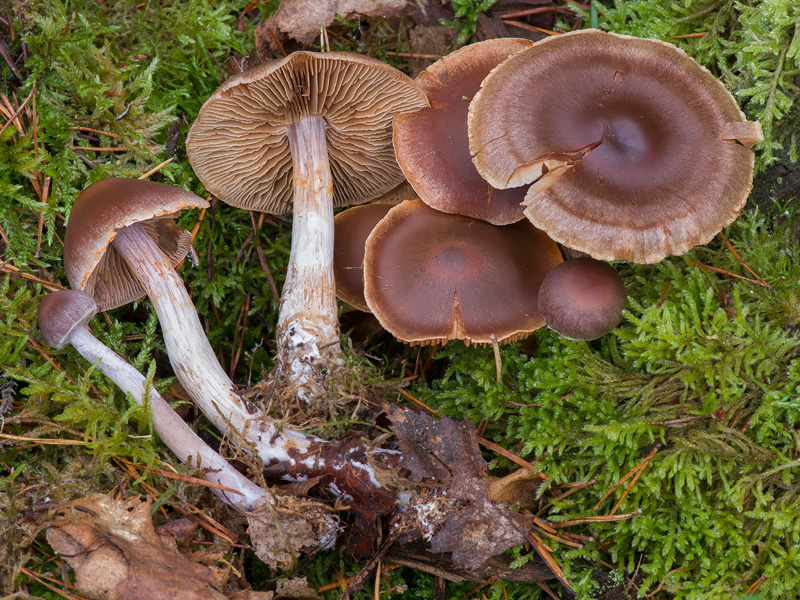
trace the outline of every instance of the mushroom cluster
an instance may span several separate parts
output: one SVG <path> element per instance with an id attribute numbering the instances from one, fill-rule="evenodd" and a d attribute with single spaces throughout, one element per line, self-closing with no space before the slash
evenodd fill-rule
<path id="1" fill-rule="evenodd" d="M 516 39 L 491 40 L 465 47 L 433 64 L 414 81 L 379 61 L 353 54 L 300 52 L 231 77 L 203 105 L 187 139 L 187 155 L 201 182 L 219 199 L 245 209 L 276 213 L 294 211 L 291 252 L 279 311 L 277 359 L 290 388 L 306 403 L 317 402 L 330 388 L 327 375 L 341 364 L 336 296 L 373 314 L 396 338 L 411 344 L 443 343 L 456 338 L 468 344 L 500 344 L 523 338 L 545 324 L 567 339 L 594 340 L 620 324 L 626 300 L 623 282 L 608 261 L 654 262 L 708 241 L 739 214 L 752 184 L 753 154 L 748 148 L 761 138 L 758 124 L 747 121 L 730 94 L 709 72 L 671 44 L 587 30 L 556 36 L 537 43 Z M 110 178 L 89 185 L 74 202 L 64 242 L 65 271 L 73 290 L 48 296 L 40 305 L 39 322 L 45 341 L 57 349 L 71 344 L 141 404 L 149 398 L 155 430 L 179 458 L 202 469 L 225 501 L 245 512 L 269 503 L 269 496 L 202 442 L 133 368 L 93 337 L 87 326 L 94 314 L 147 296 L 155 307 L 174 372 L 201 412 L 239 448 L 289 480 L 327 476 L 330 491 L 357 504 L 363 497 L 390 507 L 395 494 L 379 482 L 365 445 L 331 446 L 319 438 L 279 426 L 241 394 L 216 359 L 191 300 L 175 268 L 190 248 L 190 235 L 172 220 L 182 209 L 208 206 L 206 201 L 184 190 L 148 181 Z M 395 205 L 367 204 L 334 215 L 334 208 L 366 203 L 400 183 L 405 176 L 420 198 Z M 564 262 L 557 243 L 590 255 Z"/>
<path id="2" fill-rule="evenodd" d="M 730 93 L 705 69 L 672 44 L 588 30 L 551 37 L 534 45 L 525 40 L 501 39 L 472 44 L 441 59 L 419 75 L 416 82 L 427 95 L 430 106 L 394 117 L 394 146 L 401 169 L 423 202 L 438 211 L 504 226 L 524 218 L 564 246 L 590 256 L 566 262 L 526 291 L 534 298 L 531 308 L 551 329 L 570 339 L 592 340 L 618 326 L 625 304 L 624 285 L 614 269 L 603 261 L 655 262 L 707 242 L 738 215 L 752 187 L 753 153 L 748 149 L 762 137 L 759 124 L 747 121 Z M 353 304 L 371 309 L 381 323 L 398 338 L 414 344 L 457 338 L 484 344 L 489 334 L 474 337 L 464 329 L 464 281 L 448 286 L 450 278 L 470 263 L 469 252 L 453 250 L 457 219 L 436 233 L 421 224 L 425 210 L 410 206 L 391 210 L 366 239 L 361 232 L 355 237 L 365 245 L 362 274 L 365 298 Z M 505 309 L 517 302 L 515 287 L 498 279 L 488 285 L 502 295 Z M 406 241 L 405 252 L 387 252 L 391 233 Z M 426 334 L 415 332 L 432 312 L 440 322 Z M 490 335 L 509 340 L 522 336 L 498 326 Z M 360 265 L 351 258 L 347 275 L 350 290 Z M 423 283 L 436 288 L 436 295 L 424 295 Z M 440 253 L 427 249 L 446 237 Z M 486 263 L 497 260 L 489 250 L 482 250 Z M 492 294 L 485 290 L 477 295 L 486 303 Z M 353 298 L 353 291 L 339 291 L 341 298 Z"/>

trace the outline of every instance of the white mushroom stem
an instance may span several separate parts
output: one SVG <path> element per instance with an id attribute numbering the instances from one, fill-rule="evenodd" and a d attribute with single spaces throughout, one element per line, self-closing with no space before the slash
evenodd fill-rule
<path id="1" fill-rule="evenodd" d="M 204 478 L 210 482 L 230 488 L 234 492 L 210 488 L 226 503 L 244 512 L 252 511 L 270 502 L 271 498 L 264 490 L 239 472 L 200 438 L 190 428 L 155 390 L 149 390 L 153 427 L 158 436 L 165 444 L 182 462 L 190 464 L 205 471 Z M 132 366 L 93 336 L 86 325 L 74 328 L 68 340 L 84 358 L 93 363 L 99 361 L 99 369 L 121 389 L 132 396 L 137 403 L 144 404 L 147 391 L 145 377 Z"/>
<path id="2" fill-rule="evenodd" d="M 114 246 L 139 279 L 155 308 L 162 330 L 166 347 L 173 369 L 181 384 L 203 413 L 215 427 L 245 448 L 252 447 L 265 465 L 275 461 L 290 461 L 289 450 L 305 451 L 317 438 L 287 429 L 279 429 L 256 406 L 242 398 L 229 378 L 219 364 L 202 327 L 195 308 L 181 280 L 166 258 L 139 223 L 118 230 L 113 241 Z"/>
<path id="3" fill-rule="evenodd" d="M 313 402 L 326 388 L 323 382 L 325 372 L 336 367 L 340 352 L 338 320 L 333 269 L 334 230 L 333 211 L 333 185 L 327 149 L 325 122 L 321 117 L 303 117 L 289 126 L 287 133 L 293 161 L 293 220 L 291 250 L 281 302 L 278 325 L 278 357 L 286 376 L 300 398 L 307 402 Z"/>

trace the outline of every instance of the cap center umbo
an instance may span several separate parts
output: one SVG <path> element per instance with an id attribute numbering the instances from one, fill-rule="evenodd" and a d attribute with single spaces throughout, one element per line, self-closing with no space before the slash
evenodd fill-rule
<path id="1" fill-rule="evenodd" d="M 475 275 L 479 272 L 481 264 L 481 256 L 476 247 L 461 240 L 451 239 L 429 247 L 425 260 L 425 264 L 430 276 L 437 278 L 463 280 Z"/>

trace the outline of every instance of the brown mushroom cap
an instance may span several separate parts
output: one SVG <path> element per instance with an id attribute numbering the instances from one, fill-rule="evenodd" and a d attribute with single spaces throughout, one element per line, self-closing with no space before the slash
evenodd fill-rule
<path id="1" fill-rule="evenodd" d="M 84 326 L 98 313 L 98 305 L 90 295 L 78 290 L 61 290 L 49 294 L 40 301 L 37 311 L 39 328 L 46 343 L 53 348 L 60 350 L 70 344 L 70 336 L 76 327 Z"/>
<path id="2" fill-rule="evenodd" d="M 336 215 L 334 219 L 335 234 L 334 239 L 334 254 L 333 258 L 337 297 L 361 311 L 369 312 L 364 295 L 363 270 L 362 266 L 367 238 L 379 221 L 385 217 L 393 205 L 389 204 L 367 204 L 348 209 Z"/>
<path id="3" fill-rule="evenodd" d="M 178 264 L 188 252 L 191 242 L 190 233 L 174 225 L 173 216 L 185 208 L 207 207 L 209 203 L 189 192 L 169 185 L 143 180 L 119 178 L 107 178 L 91 184 L 77 198 L 72 208 L 64 241 L 64 265 L 68 280 L 73 288 L 82 290 L 93 296 L 102 310 L 108 310 L 144 297 L 145 292 L 135 275 L 111 244 L 118 229 L 139 222 L 168 258 L 173 266 Z"/>
<path id="4" fill-rule="evenodd" d="M 569 339 L 586 341 L 596 339 L 612 330 L 621 322 L 626 302 L 626 294 L 623 282 L 615 269 L 606 263 L 589 257 L 581 257 L 566 261 L 554 268 L 544 277 L 539 292 L 539 310 L 549 328 Z"/>
<path id="5" fill-rule="evenodd" d="M 525 220 L 501 228 L 477 219 L 439 212 L 416 200 L 395 206 L 378 224 L 367 239 L 364 263 L 364 285 L 367 304 L 383 326 L 398 339 L 413 344 L 443 343 L 451 339 L 463 339 L 465 343 L 486 344 L 493 341 L 508 342 L 524 337 L 544 324 L 537 308 L 538 288 L 546 272 L 563 260 L 555 243 Z"/>
<path id="6" fill-rule="evenodd" d="M 424 95 L 404 73 L 376 59 L 344 52 L 296 52 L 280 60 L 262 64 L 229 79 L 204 104 L 187 137 L 187 153 L 193 168 L 208 190 L 225 202 L 241 208 L 279 214 L 292 211 L 292 157 L 286 134 L 288 126 L 305 116 L 321 117 L 325 119 L 328 151 L 333 179 L 334 207 L 367 202 L 398 184 L 403 177 L 394 157 L 391 126 L 395 113 L 416 110 L 427 105 Z"/>
<path id="7" fill-rule="evenodd" d="M 397 115 L 394 121 L 394 144 L 398 162 L 408 180 L 425 203 L 439 210 L 485 220 L 496 225 L 504 225 L 523 219 L 524 189 L 498 190 L 487 184 L 472 164 L 467 133 L 467 114 L 470 101 L 489 72 L 508 57 L 532 45 L 530 40 L 511 38 L 501 38 L 488 40 L 466 46 L 444 57 L 420 73 L 415 82 L 426 94 L 431 105 L 416 112 Z"/>
<path id="8" fill-rule="evenodd" d="M 492 72 L 471 104 L 469 130 L 471 152 L 479 172 L 494 186 L 522 185 L 537 180 L 526 195 L 526 216 L 555 240 L 604 260 L 623 259 L 644 263 L 656 262 L 669 254 L 682 254 L 694 245 L 706 243 L 739 214 L 752 186 L 753 154 L 741 143 L 752 143 L 759 133 L 758 123 L 748 123 L 730 93 L 707 71 L 681 50 L 665 42 L 586 30 L 546 39 L 513 56 Z"/>

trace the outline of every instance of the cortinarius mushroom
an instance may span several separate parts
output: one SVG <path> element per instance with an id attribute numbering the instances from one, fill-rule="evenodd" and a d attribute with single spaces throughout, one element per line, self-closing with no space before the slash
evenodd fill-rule
<path id="1" fill-rule="evenodd" d="M 333 207 L 367 202 L 401 182 L 403 176 L 395 160 L 391 142 L 391 121 L 395 114 L 428 106 L 423 93 L 401 72 L 375 59 L 342 52 L 321 53 L 298 52 L 278 61 L 266 63 L 228 79 L 205 103 L 189 133 L 186 149 L 192 166 L 208 190 L 227 203 L 246 209 L 275 213 L 294 212 L 292 247 L 280 308 L 278 330 L 279 363 L 300 397 L 310 402 L 325 389 L 323 374 L 336 364 L 340 350 L 333 266 Z"/>
<path id="2" fill-rule="evenodd" d="M 557 241 L 603 260 L 622 259 L 643 263 L 658 262 L 669 254 L 682 254 L 695 245 L 707 242 L 738 215 L 752 186 L 753 154 L 747 147 L 761 138 L 759 124 L 747 122 L 731 94 L 704 68 L 675 46 L 660 41 L 585 30 L 545 39 L 507 59 L 488 76 L 470 105 L 469 128 L 470 148 L 477 169 L 490 184 L 501 188 L 532 184 L 526 195 L 526 217 Z"/>
<path id="3" fill-rule="evenodd" d="M 245 440 L 254 445 L 262 461 L 286 460 L 288 447 L 304 450 L 312 438 L 287 429 L 277 429 L 255 406 L 244 400 L 219 364 L 205 334 L 191 299 L 173 266 L 182 259 L 189 247 L 189 234 L 172 223 L 173 214 L 185 208 L 203 206 L 208 203 L 193 194 L 172 186 L 134 179 L 108 178 L 92 184 L 81 193 L 73 205 L 65 237 L 64 262 L 66 273 L 72 287 L 90 293 L 103 311 L 147 295 L 153 304 L 159 319 L 171 364 L 182 385 L 204 414 L 219 430 L 228 434 L 237 442 Z"/>
<path id="4" fill-rule="evenodd" d="M 391 210 L 378 224 L 367 239 L 364 263 L 364 285 L 367 304 L 384 328 L 400 340 L 413 344 L 443 343 L 452 339 L 460 339 L 467 343 L 482 344 L 510 342 L 525 337 L 544 324 L 537 307 L 538 287 L 547 272 L 563 260 L 555 243 L 525 220 L 501 227 L 476 219 L 439 212 L 416 200 L 402 203 Z"/>
<path id="5" fill-rule="evenodd" d="M 154 429 L 160 438 L 181 461 L 203 469 L 207 480 L 233 490 L 233 493 L 217 488 L 211 489 L 228 504 L 242 511 L 252 511 L 269 502 L 265 490 L 250 481 L 200 439 L 156 391 L 147 388 L 146 379 L 132 366 L 93 336 L 87 325 L 98 311 L 98 306 L 92 296 L 77 290 L 64 290 L 47 295 L 38 305 L 38 319 L 43 338 L 52 348 L 61 349 L 71 344 L 89 363 L 99 362 L 98 368 L 122 390 L 133 397 L 137 403 L 144 404 L 146 393 L 149 397 Z"/>
<path id="6" fill-rule="evenodd" d="M 426 93 L 431 106 L 412 113 L 398 114 L 394 120 L 394 144 L 398 163 L 422 201 L 438 210 L 484 220 L 496 225 L 505 225 L 523 219 L 525 189 L 500 190 L 488 185 L 479 174 L 471 160 L 467 130 L 467 117 L 470 100 L 479 91 L 481 83 L 491 70 L 508 57 L 532 45 L 530 40 L 511 38 L 500 38 L 487 40 L 466 46 L 440 59 L 418 75 L 414 82 Z"/>
<path id="7" fill-rule="evenodd" d="M 585 341 L 597 339 L 614 329 L 622 320 L 626 299 L 624 284 L 614 268 L 604 262 L 588 257 L 581 257 L 566 261 L 554 268 L 545 276 L 539 289 L 539 310 L 549 328 L 568 339 Z"/>
<path id="8" fill-rule="evenodd" d="M 334 269 L 337 297 L 360 311 L 370 312 L 364 297 L 363 266 L 366 239 L 379 221 L 385 217 L 393 205 L 389 204 L 367 204 L 351 208 L 336 215 L 334 219 L 335 230 L 334 249 Z"/>

